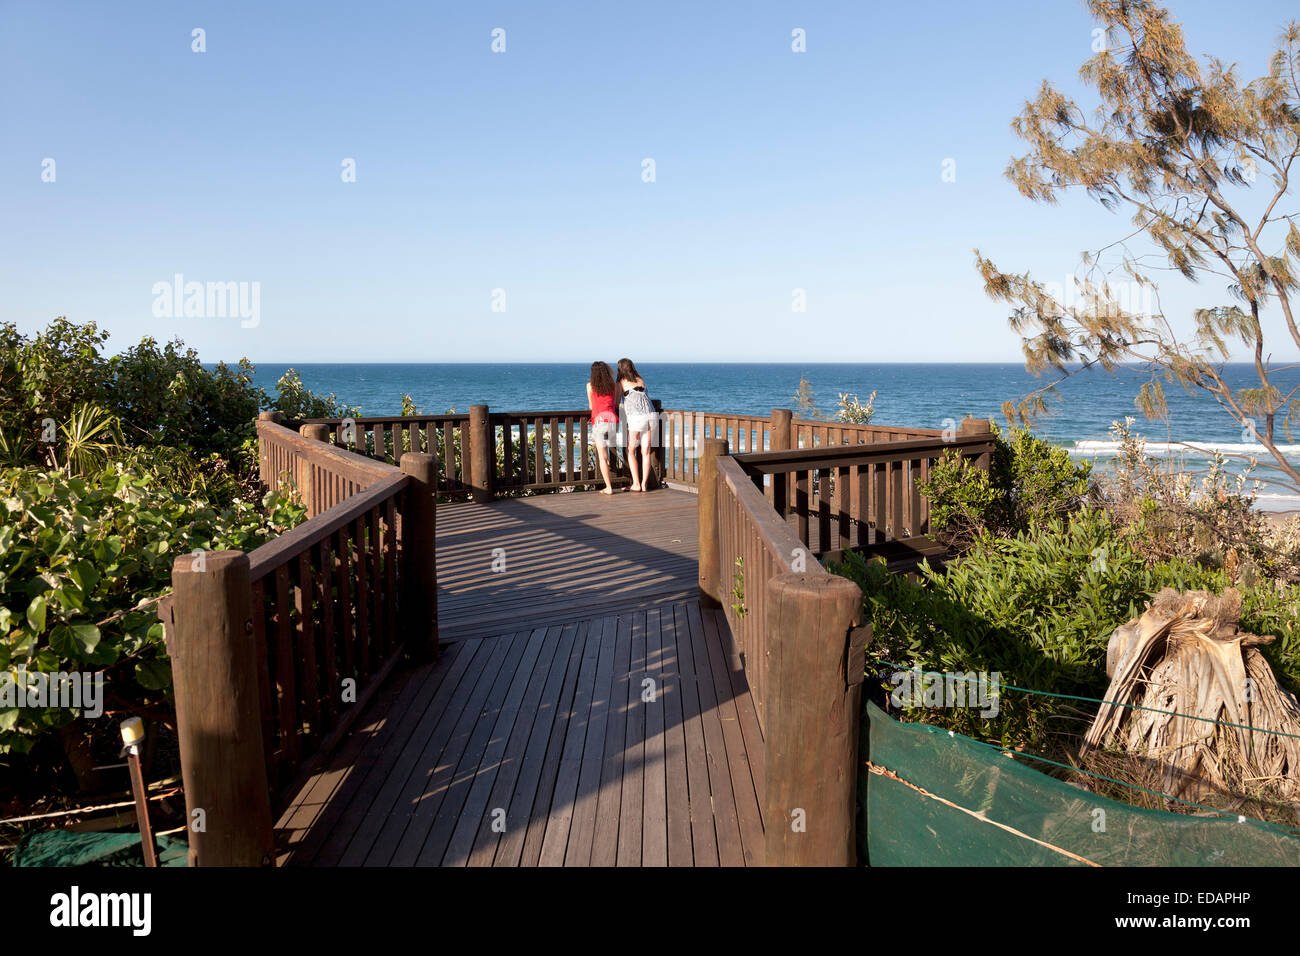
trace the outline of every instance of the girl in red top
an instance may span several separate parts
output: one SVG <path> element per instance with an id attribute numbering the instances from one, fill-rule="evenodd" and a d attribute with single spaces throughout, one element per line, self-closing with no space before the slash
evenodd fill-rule
<path id="1" fill-rule="evenodd" d="M 613 375 L 609 365 L 602 361 L 593 362 L 587 388 L 588 405 L 591 411 L 591 434 L 596 445 L 600 469 L 605 485 L 600 493 L 612 496 L 613 490 L 610 479 L 609 446 L 617 433 L 618 419 L 616 408 L 616 390 Z"/>

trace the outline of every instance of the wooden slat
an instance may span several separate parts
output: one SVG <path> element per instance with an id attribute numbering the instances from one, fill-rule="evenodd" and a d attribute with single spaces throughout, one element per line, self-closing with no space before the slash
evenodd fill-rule
<path id="1" fill-rule="evenodd" d="M 301 660 L 301 689 L 302 711 L 306 724 L 304 735 L 304 747 L 309 751 L 314 750 L 321 734 L 321 715 L 317 658 L 317 643 L 315 621 L 317 609 L 314 573 L 311 562 L 311 550 L 299 555 L 294 601 L 298 620 L 298 631 L 296 642 Z"/>
<path id="2" fill-rule="evenodd" d="M 370 602 L 367 571 L 369 560 L 365 517 L 358 517 L 352 526 L 353 570 L 356 576 L 355 606 L 356 610 L 356 641 L 358 674 L 363 677 L 368 675 L 372 672 Z"/>
<path id="3" fill-rule="evenodd" d="M 589 635 L 589 622 L 579 622 L 575 627 L 575 637 L 564 682 L 556 707 L 556 716 L 541 765 L 519 863 L 528 866 L 539 865 L 542 848 L 552 809 L 552 802 L 568 731 L 573 718 L 581 667 Z"/>
<path id="4" fill-rule="evenodd" d="M 693 862 L 695 866 L 718 866 L 719 853 L 713 820 L 702 814 L 698 797 L 710 793 L 709 760 L 707 755 L 698 681 L 687 605 L 676 605 L 674 609 L 676 646 L 681 675 L 680 686 L 682 692 L 683 726 L 685 741 L 688 788 L 691 795 L 691 827 L 693 850 Z"/>
<path id="5" fill-rule="evenodd" d="M 267 615 L 265 585 L 264 581 L 255 581 L 252 585 L 251 606 L 254 644 L 258 670 L 259 708 L 261 716 L 264 747 L 266 755 L 268 781 L 275 781 L 277 776 L 275 770 L 276 736 L 276 723 L 274 714 L 273 691 L 269 667 L 269 649 L 267 635 Z"/>
<path id="6" fill-rule="evenodd" d="M 316 570 L 316 603 L 320 610 L 321 622 L 320 639 L 321 657 L 323 664 L 323 700 L 325 721 L 330 727 L 335 723 L 339 709 L 340 691 L 335 634 L 336 619 L 331 580 L 335 556 L 328 540 L 315 546 L 313 560 Z"/>
<path id="7" fill-rule="evenodd" d="M 293 624 L 291 619 L 290 580 L 289 567 L 283 564 L 274 575 L 276 602 L 276 653 L 275 679 L 277 694 L 278 728 L 282 762 L 287 769 L 297 764 L 301 753 L 298 725 L 297 683 L 295 677 L 296 654 L 293 644 Z"/>
<path id="8" fill-rule="evenodd" d="M 682 679 L 680 668 L 674 608 L 669 608 L 661 613 L 661 644 L 663 651 L 661 698 L 664 703 L 665 736 L 664 743 L 664 769 L 666 781 L 666 822 L 669 866 L 693 866 L 691 808 L 687 779 L 686 738 L 684 727 Z"/>
<path id="9" fill-rule="evenodd" d="M 556 722 L 560 717 L 560 706 L 578 633 L 576 624 L 548 629 L 547 638 L 556 648 L 541 699 L 548 705 L 538 710 L 530 732 L 513 791 L 509 799 L 506 830 L 498 839 L 492 862 L 496 866 L 517 866 L 521 860 L 545 764 L 545 756 Z"/>
<path id="10" fill-rule="evenodd" d="M 645 668 L 645 614 L 639 612 L 632 615 L 632 631 L 630 641 L 630 657 L 626 704 L 627 711 L 623 749 L 623 764 L 617 854 L 617 866 L 641 866 L 642 840 L 643 788 L 646 732 L 645 707 L 642 698 L 642 678 Z"/>
<path id="11" fill-rule="evenodd" d="M 645 866 L 668 866 L 668 852 L 665 718 L 663 680 L 662 613 L 660 609 L 651 609 L 645 613 L 645 664 L 642 671 L 644 680 L 651 681 L 652 699 L 644 703 L 645 731 L 644 785 L 641 864 Z"/>

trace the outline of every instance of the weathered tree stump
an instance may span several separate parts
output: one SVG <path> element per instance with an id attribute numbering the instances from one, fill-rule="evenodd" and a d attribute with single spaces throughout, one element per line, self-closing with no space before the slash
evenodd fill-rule
<path id="1" fill-rule="evenodd" d="M 1133 756 L 1150 760 L 1159 768 L 1164 794 L 1192 801 L 1213 794 L 1243 795 L 1268 790 L 1282 798 L 1295 799 L 1300 791 L 1300 702 L 1280 685 L 1258 647 L 1277 638 L 1240 632 L 1241 594 L 1231 587 L 1219 598 L 1201 590 L 1182 594 L 1167 587 L 1152 601 L 1143 615 L 1119 627 L 1109 639 L 1106 668 L 1111 681 L 1103 704 L 1085 738 L 1082 749 L 1119 748 Z"/>

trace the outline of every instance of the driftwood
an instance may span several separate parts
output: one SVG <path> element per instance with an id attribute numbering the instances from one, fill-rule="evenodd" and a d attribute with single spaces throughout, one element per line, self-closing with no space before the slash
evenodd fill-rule
<path id="1" fill-rule="evenodd" d="M 1159 770 L 1164 794 L 1193 801 L 1217 793 L 1241 797 L 1266 791 L 1277 798 L 1295 800 L 1300 791 L 1300 703 L 1279 684 L 1257 646 L 1273 642 L 1276 638 L 1240 632 L 1241 593 L 1229 587 L 1220 598 L 1200 590 L 1183 594 L 1166 587 L 1141 616 L 1119 627 L 1108 641 L 1107 674 L 1112 679 L 1105 700 L 1090 729 L 1080 752 L 1111 747 L 1150 761 Z"/>

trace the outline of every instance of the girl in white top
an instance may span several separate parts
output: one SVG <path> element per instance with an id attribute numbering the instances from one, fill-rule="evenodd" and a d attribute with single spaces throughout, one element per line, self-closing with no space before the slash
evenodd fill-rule
<path id="1" fill-rule="evenodd" d="M 628 429 L 628 463 L 632 482 L 630 491 L 645 492 L 649 474 L 650 450 L 652 443 L 652 432 L 655 416 L 654 408 L 647 394 L 644 381 L 629 358 L 621 358 L 618 364 L 618 384 L 623 396 L 623 410 Z M 639 464 L 637 453 L 640 449 Z"/>

